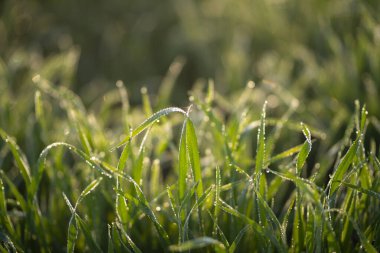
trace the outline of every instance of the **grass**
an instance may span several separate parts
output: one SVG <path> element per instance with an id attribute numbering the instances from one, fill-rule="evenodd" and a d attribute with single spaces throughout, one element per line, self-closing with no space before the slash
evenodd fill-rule
<path id="1" fill-rule="evenodd" d="M 2 121 L 0 151 L 1 178 L 0 183 L 1 240 L 0 249 L 4 252 L 83 252 L 160 252 L 165 251 L 252 252 L 377 252 L 380 248 L 380 166 L 378 145 L 366 131 L 372 124 L 365 105 L 361 106 L 358 101 L 341 137 L 334 145 L 329 140 L 332 129 L 322 129 L 296 120 L 298 110 L 309 111 L 294 101 L 281 101 L 283 114 L 278 117 L 271 117 L 274 102 L 257 100 L 255 94 L 264 94 L 263 86 L 254 87 L 251 81 L 244 90 L 234 95 L 232 100 L 225 100 L 215 89 L 211 80 L 204 91 L 194 88 L 190 97 L 190 107 L 185 110 L 177 107 L 155 108 L 146 89 L 142 91 L 144 104 L 140 107 L 130 107 L 125 87 L 120 81 L 96 111 L 89 112 L 78 97 L 68 89 L 53 85 L 41 77 L 34 77 L 34 109 L 29 121 L 25 141 L 21 149 Z M 271 98 L 284 99 L 276 93 L 271 93 Z M 3 107 L 2 118 L 6 117 Z"/>
<path id="2" fill-rule="evenodd" d="M 46 2 L 4 0 L 0 5 L 0 252 L 297 252 L 378 252 L 380 248 L 380 111 L 378 100 L 380 93 L 380 35 L 380 1 L 296 0 L 235 0 L 129 1 L 110 0 L 96 5 L 86 1 Z"/>

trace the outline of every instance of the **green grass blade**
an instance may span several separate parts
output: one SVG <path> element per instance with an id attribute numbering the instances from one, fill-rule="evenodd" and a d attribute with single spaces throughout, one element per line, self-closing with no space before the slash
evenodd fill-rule
<path id="1" fill-rule="evenodd" d="M 113 150 L 125 144 L 131 139 L 138 135 L 162 117 L 175 112 L 182 113 L 183 115 L 187 115 L 185 111 L 179 108 L 175 107 L 170 107 L 161 110 L 155 113 L 139 125 L 138 127 L 133 130 L 131 134 L 113 148 L 110 150 Z"/>
<path id="2" fill-rule="evenodd" d="M 301 123 L 303 129 L 302 131 L 306 139 L 306 140 L 302 146 L 302 147 L 298 155 L 296 165 L 296 171 L 297 175 L 300 175 L 302 171 L 302 168 L 311 150 L 312 146 L 310 130 L 307 128 L 305 124 Z"/>
<path id="3" fill-rule="evenodd" d="M 75 246 L 79 232 L 75 218 L 75 210 L 74 208 L 67 197 L 63 192 L 62 194 L 64 199 L 66 203 L 69 208 L 72 215 L 69 221 L 69 223 L 67 235 L 67 252 L 70 253 L 74 252 L 75 248 Z"/>
<path id="4" fill-rule="evenodd" d="M 107 253 L 112 253 L 116 252 L 115 249 L 112 236 L 111 232 L 111 228 L 112 229 L 110 224 L 108 224 L 108 242 Z"/>
<path id="5" fill-rule="evenodd" d="M 264 167 L 265 159 L 265 124 L 266 112 L 266 108 L 267 102 L 265 102 L 262 109 L 260 128 L 259 127 L 257 138 L 257 148 L 256 157 L 255 174 L 258 175 Z"/>
<path id="6" fill-rule="evenodd" d="M 81 218 L 80 217 L 79 215 L 75 214 L 75 220 L 79 227 L 83 233 L 85 237 L 91 252 L 102 252 L 102 251 L 97 242 L 93 237 L 89 228 L 85 221 Z"/>
<path id="7" fill-rule="evenodd" d="M 0 170 L 0 175 L 5 181 L 9 188 L 10 193 L 11 192 L 18 202 L 23 211 L 26 212 L 27 210 L 27 204 L 22 194 L 21 194 L 16 186 L 9 178 L 4 172 L 3 170 Z"/>
<path id="8" fill-rule="evenodd" d="M 335 193 L 341 183 L 337 182 L 343 180 L 343 176 L 353 161 L 356 155 L 359 145 L 359 138 L 357 138 L 351 146 L 345 155 L 340 162 L 331 179 L 330 196 L 331 196 Z"/>
<path id="9" fill-rule="evenodd" d="M 237 247 L 245 233 L 251 229 L 251 225 L 247 225 L 242 229 L 240 230 L 238 234 L 229 248 L 228 252 L 230 253 L 234 253 Z"/>
<path id="10" fill-rule="evenodd" d="M 103 179 L 104 178 L 100 177 L 96 179 L 91 182 L 81 193 L 78 199 L 78 203 L 89 194 L 95 190 L 99 185 Z"/>
<path id="11" fill-rule="evenodd" d="M 337 181 L 337 183 L 341 183 L 347 187 L 358 191 L 365 194 L 378 199 L 379 201 L 380 199 L 380 193 L 372 190 L 366 189 L 362 187 L 352 184 L 342 181 Z"/>
<path id="12" fill-rule="evenodd" d="M 128 144 L 124 146 L 123 150 L 118 162 L 117 166 L 117 170 L 120 172 L 124 170 L 126 166 L 127 160 L 130 154 L 131 150 L 131 148 L 130 143 L 126 143 Z"/>
<path id="13" fill-rule="evenodd" d="M 7 211 L 6 199 L 4 189 L 3 181 L 0 178 L 0 214 L 1 226 L 4 226 L 8 233 L 13 236 L 15 231 L 14 232 L 14 228 Z"/>
<path id="14" fill-rule="evenodd" d="M 179 177 L 178 182 L 179 200 L 182 201 L 185 195 L 186 189 L 186 180 L 188 167 L 187 150 L 186 135 L 186 131 L 187 119 L 186 119 L 183 124 L 182 128 L 181 133 L 179 148 L 179 159 L 178 157 L 179 163 Z"/>
<path id="15" fill-rule="evenodd" d="M 146 87 L 142 87 L 140 91 L 142 96 L 142 100 L 144 112 L 147 117 L 151 116 L 153 112 L 151 104 L 149 97 L 148 90 Z"/>
<path id="16" fill-rule="evenodd" d="M 31 189 L 29 193 L 29 197 L 32 198 L 36 195 L 45 167 L 46 159 L 49 152 L 53 149 L 59 147 L 64 147 L 75 154 L 83 160 L 93 169 L 98 170 L 101 174 L 111 178 L 111 173 L 117 173 L 116 169 L 112 169 L 110 172 L 111 167 L 106 165 L 105 163 L 100 163 L 93 157 L 89 157 L 86 153 L 72 145 L 62 142 L 57 142 L 52 144 L 51 144 L 44 149 L 41 153 L 38 160 L 38 169 L 36 173 L 33 178 L 31 185 Z"/>
<path id="17" fill-rule="evenodd" d="M 213 216 L 214 223 L 213 234 L 216 235 L 217 233 L 218 219 L 220 207 L 219 209 L 220 188 L 221 186 L 221 180 L 220 169 L 217 165 L 216 170 L 215 188 L 214 201 L 214 218 Z"/>
<path id="18" fill-rule="evenodd" d="M 158 98 L 159 104 L 161 107 L 166 106 L 169 104 L 170 97 L 176 81 L 184 66 L 186 62 L 185 58 L 180 56 L 179 55 L 171 64 L 164 78 L 161 83 L 158 94 Z"/>
<path id="19" fill-rule="evenodd" d="M 124 229 L 122 225 L 118 223 L 116 223 L 117 228 L 119 229 L 127 240 L 128 243 L 132 249 L 134 253 L 140 253 L 142 252 L 136 245 Z"/>
<path id="20" fill-rule="evenodd" d="M 300 152 L 304 145 L 305 144 L 301 144 L 293 147 L 282 152 L 281 153 L 271 157 L 268 161 L 268 165 L 278 161 L 286 158 L 292 156 L 292 155 Z"/>
<path id="21" fill-rule="evenodd" d="M 189 118 L 186 123 L 186 142 L 188 155 L 191 167 L 192 167 L 194 179 L 198 184 L 197 189 L 197 193 L 198 197 L 202 196 L 203 194 L 203 188 L 202 175 L 200 162 L 198 146 L 198 143 L 193 123 Z"/>
<path id="22" fill-rule="evenodd" d="M 9 136 L 4 130 L 0 128 L 0 136 L 9 148 L 11 151 L 16 163 L 25 182 L 27 187 L 29 187 L 31 182 L 31 178 L 30 167 L 26 158 L 17 144 L 12 137 Z"/>

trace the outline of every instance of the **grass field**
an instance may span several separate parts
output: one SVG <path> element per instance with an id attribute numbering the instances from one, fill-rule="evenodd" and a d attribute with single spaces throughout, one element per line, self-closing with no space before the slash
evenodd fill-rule
<path id="1" fill-rule="evenodd" d="M 380 21 L 378 1 L 264 1 L 168 1 L 150 5 L 148 1 L 119 3 L 113 0 L 106 4 L 76 4 L 78 12 L 68 11 L 71 4 L 6 1 L 0 6 L 0 72 L 0 252 L 376 252 L 380 251 Z M 100 9 L 99 21 L 80 23 L 83 12 L 97 13 Z M 107 34 L 99 39 L 98 28 Z M 135 15 L 148 12 L 139 19 Z M 119 10 L 130 10 L 119 15 Z"/>

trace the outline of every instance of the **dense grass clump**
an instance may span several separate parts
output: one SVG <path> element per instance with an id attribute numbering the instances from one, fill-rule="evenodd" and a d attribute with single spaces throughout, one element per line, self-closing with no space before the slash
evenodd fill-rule
<path id="1" fill-rule="evenodd" d="M 1 240 L 0 249 L 4 252 L 84 252 L 152 252 L 175 251 L 244 252 L 377 252 L 380 248 L 380 170 L 377 119 L 368 114 L 366 107 L 357 101 L 347 121 L 321 128 L 301 118 L 312 111 L 290 93 L 273 83 L 269 84 L 249 82 L 244 90 L 233 94 L 227 99 L 216 91 L 212 81 L 203 86 L 196 86 L 191 92 L 188 108 L 161 107 L 162 100 L 152 101 L 146 89 L 142 89 L 142 106 L 130 106 L 126 88 L 121 81 L 93 107 L 84 106 L 79 97 L 63 86 L 57 86 L 36 75 L 30 88 L 35 100 L 18 101 L 12 108 L 11 99 L 15 97 L 10 86 L 3 85 L 0 130 L 0 159 L 1 175 L 0 184 Z M 18 139 L 13 138 L 10 133 L 18 133 Z M 368 136 L 369 129 L 374 133 Z"/>

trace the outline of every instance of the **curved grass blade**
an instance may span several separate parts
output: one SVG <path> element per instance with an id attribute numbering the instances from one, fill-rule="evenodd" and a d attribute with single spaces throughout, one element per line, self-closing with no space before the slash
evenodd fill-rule
<path id="1" fill-rule="evenodd" d="M 172 113 L 177 112 L 181 113 L 186 116 L 186 112 L 180 108 L 176 107 L 170 107 L 161 110 L 155 113 L 143 122 L 136 128 L 134 130 L 133 129 L 131 134 L 122 141 L 114 147 L 110 149 L 113 150 L 120 147 L 125 144 L 131 139 L 138 135 L 139 134 L 162 117 Z"/>
<path id="2" fill-rule="evenodd" d="M 181 244 L 177 245 L 171 245 L 169 248 L 170 251 L 174 251 L 178 252 L 183 251 L 188 251 L 192 250 L 206 247 L 212 245 L 219 247 L 220 249 L 224 249 L 224 245 L 219 241 L 209 237 L 200 237 L 195 239 L 187 241 Z"/>
<path id="3" fill-rule="evenodd" d="M 56 142 L 48 146 L 42 151 L 40 155 L 37 163 L 38 167 L 37 173 L 33 178 L 31 185 L 31 189 L 28 196 L 32 199 L 34 198 L 38 190 L 39 184 L 41 180 L 43 173 L 45 169 L 46 158 L 50 150 L 54 149 L 52 148 L 63 147 L 68 148 L 71 152 L 77 155 L 83 160 L 92 168 L 98 170 L 101 174 L 111 178 L 111 173 L 117 173 L 116 169 L 112 168 L 106 164 L 101 162 L 97 161 L 97 159 L 93 157 L 89 157 L 86 153 L 72 145 L 62 142 Z"/>

